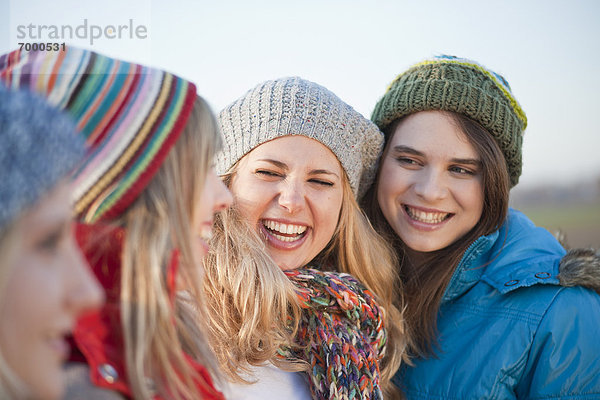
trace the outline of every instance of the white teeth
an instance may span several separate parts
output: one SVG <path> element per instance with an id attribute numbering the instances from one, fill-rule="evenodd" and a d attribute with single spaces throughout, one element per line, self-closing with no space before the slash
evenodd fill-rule
<path id="1" fill-rule="evenodd" d="M 292 242 L 298 240 L 298 238 L 297 237 L 293 237 L 283 236 L 273 233 L 271 234 L 278 239 L 278 240 L 286 242 Z"/>
<path id="2" fill-rule="evenodd" d="M 212 230 L 210 231 L 204 231 L 200 232 L 199 237 L 202 239 L 206 241 L 210 241 L 213 235 Z"/>
<path id="3" fill-rule="evenodd" d="M 405 205 L 405 208 L 410 217 L 416 220 L 421 222 L 433 224 L 442 222 L 448 217 L 449 213 L 440 213 L 426 212 L 409 207 Z"/>
<path id="4" fill-rule="evenodd" d="M 270 220 L 262 220 L 265 227 L 272 231 L 278 232 L 284 234 L 295 234 L 299 235 L 305 232 L 307 228 L 306 226 L 291 224 L 285 224 Z M 275 236 L 279 238 L 279 235 L 275 235 Z"/>

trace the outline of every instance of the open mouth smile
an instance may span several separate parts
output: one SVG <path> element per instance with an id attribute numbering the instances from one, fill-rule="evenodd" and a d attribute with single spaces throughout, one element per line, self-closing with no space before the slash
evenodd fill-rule
<path id="1" fill-rule="evenodd" d="M 269 242 L 277 247 L 287 247 L 291 245 L 294 246 L 301 243 L 306 236 L 308 231 L 308 227 L 304 225 L 282 223 L 274 220 L 266 219 L 262 220 L 260 225 L 263 231 L 266 235 Z"/>
<path id="2" fill-rule="evenodd" d="M 433 225 L 440 224 L 446 221 L 451 218 L 454 214 L 453 213 L 437 212 L 426 211 L 409 206 L 404 203 L 403 207 L 406 213 L 411 220 L 425 224 Z"/>

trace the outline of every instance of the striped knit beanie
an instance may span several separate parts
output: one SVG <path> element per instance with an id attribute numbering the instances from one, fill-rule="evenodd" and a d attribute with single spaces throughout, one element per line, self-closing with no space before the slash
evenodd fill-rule
<path id="1" fill-rule="evenodd" d="M 349 400 L 353 399 L 374 400 L 382 399 L 381 375 L 379 365 L 385 354 L 387 339 L 387 333 L 384 323 L 384 311 L 377 303 L 373 294 L 353 277 L 344 273 L 326 272 L 308 268 L 284 272 L 295 285 L 302 312 L 296 339 L 298 345 L 291 355 L 289 351 L 282 351 L 281 357 L 297 357 L 310 364 L 309 381 L 313 399 L 333 400 L 342 399 Z"/>
<path id="2" fill-rule="evenodd" d="M 0 233 L 23 212 L 36 203 L 73 169 L 84 155 L 83 141 L 76 134 L 75 124 L 69 117 L 45 102 L 42 98 L 26 91 L 16 90 L 9 90 L 0 84 Z"/>
<path id="3" fill-rule="evenodd" d="M 470 60 L 451 56 L 440 56 L 417 64 L 401 74 L 392 82 L 387 91 L 376 105 L 371 118 L 383 131 L 395 120 L 416 112 L 430 110 L 442 110 L 462 114 L 478 122 L 492 135 L 503 153 L 507 164 L 511 187 L 517 185 L 522 169 L 522 146 L 523 132 L 527 125 L 526 115 L 512 93 L 508 82 L 500 75 Z"/>
<path id="4" fill-rule="evenodd" d="M 256 147 L 275 138 L 290 135 L 301 135 L 317 140 L 327 147 L 336 155 L 347 175 L 355 195 L 363 193 L 373 180 L 376 168 L 376 162 L 383 146 L 383 136 L 375 125 L 324 87 L 312 82 L 296 77 L 289 77 L 261 83 L 221 111 L 218 120 L 224 139 L 223 150 L 217 155 L 217 173 L 224 174 L 242 157 Z"/>
<path id="5" fill-rule="evenodd" d="M 86 50 L 70 47 L 60 51 L 16 51 L 0 56 L 0 80 L 13 88 L 23 87 L 41 94 L 52 104 L 67 111 L 74 119 L 89 148 L 89 153 L 75 173 L 75 211 L 78 218 L 90 223 L 116 218 L 132 203 L 151 180 L 179 136 L 189 117 L 196 95 L 195 85 L 169 73 L 128 62 L 117 60 Z"/>

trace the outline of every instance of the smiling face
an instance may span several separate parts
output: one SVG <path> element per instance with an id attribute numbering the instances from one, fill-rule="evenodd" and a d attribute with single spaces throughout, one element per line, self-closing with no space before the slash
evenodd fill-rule
<path id="1" fill-rule="evenodd" d="M 214 214 L 225 209 L 230 206 L 232 202 L 232 198 L 231 194 L 223 182 L 216 174 L 214 168 L 210 168 L 205 180 L 199 200 L 196 204 L 196 208 L 194 211 L 194 220 L 193 229 L 195 237 L 194 244 L 196 256 L 200 259 L 209 252 L 209 248 L 208 244 L 212 236 L 213 220 Z"/>
<path id="2" fill-rule="evenodd" d="M 70 192 L 66 184 L 62 184 L 21 217 L 14 227 L 9 239 L 11 247 L 7 260 L 1 268 L 7 268 L 8 274 L 3 288 L 0 310 L 0 350 L 5 361 L 36 399 L 56 399 L 62 396 L 64 380 L 62 368 L 70 350 L 65 338 L 71 331 L 77 317 L 83 312 L 101 306 L 103 299 L 103 291 L 92 276 L 74 239 L 71 221 Z"/>
<path id="3" fill-rule="evenodd" d="M 480 219 L 483 209 L 482 167 L 480 157 L 454 121 L 445 113 L 438 111 L 425 111 L 413 114 L 402 120 L 393 133 L 382 159 L 377 190 L 377 199 L 383 214 L 394 231 L 410 249 L 420 252 L 429 252 L 442 249 L 453 243 L 472 229 Z"/>
<path id="4" fill-rule="evenodd" d="M 281 269 L 288 270 L 305 266 L 329 243 L 337 227 L 343 197 L 342 179 L 346 179 L 341 166 L 335 155 L 325 146 L 318 141 L 302 136 L 285 136 L 265 143 L 257 147 L 241 159 L 237 165 L 231 184 L 231 189 L 240 213 L 251 222 L 265 239 L 269 253 Z"/>

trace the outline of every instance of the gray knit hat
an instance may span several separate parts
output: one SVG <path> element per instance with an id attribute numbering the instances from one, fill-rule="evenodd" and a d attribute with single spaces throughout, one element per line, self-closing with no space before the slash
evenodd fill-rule
<path id="1" fill-rule="evenodd" d="M 383 144 L 383 135 L 375 125 L 324 87 L 312 82 L 296 77 L 289 77 L 261 83 L 220 112 L 218 120 L 224 139 L 223 149 L 217 156 L 217 173 L 224 174 L 243 156 L 259 145 L 276 138 L 289 135 L 301 135 L 317 140 L 326 146 L 336 155 L 347 175 L 355 195 L 361 196 L 373 181 L 377 163 Z"/>
<path id="2" fill-rule="evenodd" d="M 0 233 L 23 212 L 38 201 L 41 197 L 53 188 L 83 158 L 84 148 L 80 135 L 76 135 L 75 125 L 69 117 L 48 104 L 36 95 L 26 91 L 9 90 L 0 83 L 0 181 L 2 182 L 0 190 Z"/>
<path id="3" fill-rule="evenodd" d="M 462 114 L 478 122 L 491 134 L 499 146 L 506 160 L 511 187 L 517 185 L 522 169 L 522 148 L 523 132 L 527 125 L 526 115 L 512 93 L 508 82 L 500 75 L 471 60 L 450 56 L 442 55 L 417 64 L 401 74 L 392 82 L 387 91 L 376 105 L 371 118 L 383 131 L 395 120 L 419 111 L 432 110 L 443 110 Z"/>

